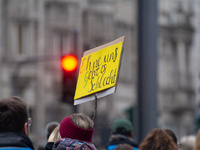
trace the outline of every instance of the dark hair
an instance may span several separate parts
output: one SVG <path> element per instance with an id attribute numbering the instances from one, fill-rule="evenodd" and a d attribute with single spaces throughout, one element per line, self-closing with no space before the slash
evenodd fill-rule
<path id="1" fill-rule="evenodd" d="M 154 129 L 154 130 L 150 132 L 144 140 L 139 146 L 139 149 L 142 150 L 178 150 L 178 147 L 177 146 L 172 139 L 164 130 L 158 129 Z"/>
<path id="2" fill-rule="evenodd" d="M 127 130 L 123 127 L 119 127 L 115 130 L 117 131 L 113 133 L 116 134 L 121 134 L 126 136 L 130 136 L 131 138 L 132 134 L 132 131 L 125 131 Z"/>
<path id="3" fill-rule="evenodd" d="M 51 122 L 46 125 L 47 139 L 47 141 L 49 137 L 52 132 L 59 124 L 58 122 Z"/>
<path id="4" fill-rule="evenodd" d="M 6 98 L 0 100 L 0 133 L 8 132 L 23 133 L 24 124 L 27 122 L 28 118 L 27 106 L 26 102 L 22 99 L 18 97 L 14 96 Z"/>
<path id="5" fill-rule="evenodd" d="M 176 145 L 177 143 L 177 138 L 174 132 L 168 129 L 164 129 L 165 132 L 172 137 L 172 138 L 175 143 Z"/>
<path id="6" fill-rule="evenodd" d="M 134 149 L 131 145 L 124 143 L 120 144 L 118 144 L 116 148 L 113 150 L 134 150 Z"/>

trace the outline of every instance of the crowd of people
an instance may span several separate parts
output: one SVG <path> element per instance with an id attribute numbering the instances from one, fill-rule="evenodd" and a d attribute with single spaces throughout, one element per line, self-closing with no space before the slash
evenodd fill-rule
<path id="1" fill-rule="evenodd" d="M 139 145 L 133 139 L 133 125 L 129 120 L 125 119 L 116 119 L 113 123 L 109 140 L 105 150 L 171 150 L 179 150 L 180 148 L 183 150 L 200 150 L 200 129 L 196 136 L 192 135 L 180 138 L 180 144 L 174 132 L 168 129 L 162 129 L 156 128 L 151 131 L 144 139 Z M 34 150 L 34 147 L 29 137 L 29 128 L 32 120 L 28 116 L 27 107 L 27 103 L 20 97 L 13 96 L 6 98 L 0 100 L 0 150 Z M 47 143 L 44 150 L 95 150 L 97 149 L 93 143 L 92 144 L 92 139 L 94 131 L 94 122 L 86 115 L 82 113 L 76 113 L 65 117 L 60 123 L 56 122 L 52 122 L 47 124 L 46 128 L 47 134 Z"/>

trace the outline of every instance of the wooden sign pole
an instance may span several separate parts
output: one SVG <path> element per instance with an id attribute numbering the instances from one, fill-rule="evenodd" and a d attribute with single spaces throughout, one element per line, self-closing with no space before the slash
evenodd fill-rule
<path id="1" fill-rule="evenodd" d="M 95 93 L 95 111 L 93 117 L 93 119 L 92 119 L 94 123 L 95 116 L 96 118 L 97 110 L 97 97 Z"/>

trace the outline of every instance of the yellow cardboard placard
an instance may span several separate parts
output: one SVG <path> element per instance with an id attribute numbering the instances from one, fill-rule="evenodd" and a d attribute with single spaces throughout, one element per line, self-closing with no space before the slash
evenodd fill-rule
<path id="1" fill-rule="evenodd" d="M 84 97 L 103 90 L 116 86 L 117 82 L 119 69 L 123 47 L 123 42 L 118 42 L 98 50 L 98 49 L 93 52 L 86 52 L 84 56 L 82 58 L 79 70 L 79 74 L 75 93 L 74 100 Z"/>

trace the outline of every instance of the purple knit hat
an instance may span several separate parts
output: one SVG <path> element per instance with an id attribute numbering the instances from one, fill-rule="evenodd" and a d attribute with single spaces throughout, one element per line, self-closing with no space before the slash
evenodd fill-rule
<path id="1" fill-rule="evenodd" d="M 92 142 L 92 138 L 94 130 L 94 126 L 92 129 L 84 129 L 77 126 L 73 124 L 73 123 L 70 118 L 70 116 L 65 117 L 62 121 L 61 121 L 59 129 L 60 134 L 62 138 L 66 138 L 77 139 L 83 141 Z"/>

